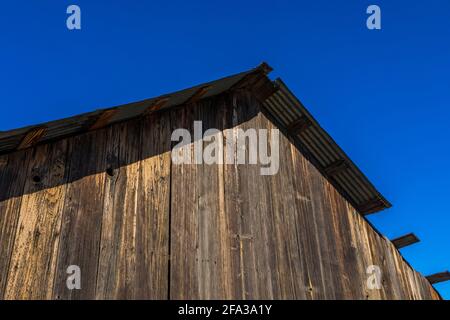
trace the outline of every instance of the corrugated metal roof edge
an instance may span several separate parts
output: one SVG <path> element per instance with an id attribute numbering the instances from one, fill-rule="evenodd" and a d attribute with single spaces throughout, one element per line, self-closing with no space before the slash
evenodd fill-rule
<path id="1" fill-rule="evenodd" d="M 351 159 L 345 152 L 325 130 L 321 126 L 308 110 L 295 95 L 291 92 L 287 86 L 282 80 L 281 78 L 277 78 L 274 82 L 277 86 L 281 86 L 285 88 L 289 92 L 299 105 L 302 109 L 302 113 L 307 116 L 314 126 L 316 126 L 327 139 L 333 149 L 342 154 L 345 159 L 352 168 L 358 175 L 376 194 L 379 198 L 384 204 L 386 209 L 392 207 L 392 205 L 375 187 L 372 183 L 367 177 Z"/>

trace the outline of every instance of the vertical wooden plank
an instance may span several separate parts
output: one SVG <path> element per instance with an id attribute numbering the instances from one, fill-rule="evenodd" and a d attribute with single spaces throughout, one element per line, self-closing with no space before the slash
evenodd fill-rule
<path id="1" fill-rule="evenodd" d="M 124 222 L 123 205 L 123 201 L 116 201 L 117 194 L 124 191 L 121 187 L 125 184 L 122 182 L 125 169 L 120 167 L 127 164 L 119 159 L 120 145 L 120 137 L 126 129 L 126 124 L 120 124 L 106 128 L 107 140 L 105 156 L 109 174 L 105 181 L 102 224 L 96 288 L 96 299 L 115 299 L 118 295 L 121 274 L 118 266 L 120 257 L 119 253 L 122 235 L 120 227 Z"/>
<path id="2" fill-rule="evenodd" d="M 223 175 L 224 209 L 225 211 L 223 215 L 224 225 L 229 226 L 223 233 L 227 235 L 230 248 L 230 267 L 231 297 L 234 299 L 245 299 L 248 295 L 248 290 L 246 284 L 246 274 L 244 268 L 244 251 L 241 245 L 241 239 L 239 235 L 244 233 L 242 230 L 243 215 L 241 187 L 241 182 L 237 162 L 223 165 Z M 226 109 L 224 119 L 224 133 L 227 138 L 224 141 L 224 159 L 230 159 L 235 156 L 236 150 L 230 146 L 236 146 L 237 134 L 238 116 L 237 101 L 231 93 L 226 99 Z"/>
<path id="3" fill-rule="evenodd" d="M 104 202 L 104 209 L 101 240 L 96 296 L 101 299 L 133 299 L 137 290 L 136 275 L 136 234 L 138 195 L 140 190 L 138 185 L 140 166 L 141 129 L 140 124 L 133 121 L 113 126 L 108 132 L 108 143 L 106 149 L 107 164 L 112 170 L 106 184 Z"/>
<path id="4" fill-rule="evenodd" d="M 171 171 L 171 218 L 170 233 L 171 237 L 170 246 L 171 259 L 170 264 L 170 299 L 200 299 L 200 292 L 198 274 L 199 225 L 198 224 L 198 195 L 197 174 L 198 166 L 194 164 L 176 164 L 172 162 Z M 193 123 L 195 116 L 193 108 L 184 108 L 172 111 L 171 118 L 172 130 L 184 128 L 193 133 Z M 190 154 L 192 160 L 194 155 L 194 144 L 190 143 L 180 148 L 172 149 L 172 153 L 186 154 Z"/>
<path id="5" fill-rule="evenodd" d="M 137 251 L 137 215 L 139 208 L 139 195 L 141 191 L 139 183 L 139 179 L 142 163 L 140 162 L 142 149 L 141 132 L 141 124 L 138 122 L 131 121 L 126 124 L 124 129 L 121 133 L 119 145 L 119 157 L 120 165 L 118 175 L 118 182 L 114 199 L 114 207 L 118 209 L 116 216 L 118 222 L 117 214 L 123 215 L 123 223 L 114 225 L 121 237 L 115 241 L 119 244 L 117 265 L 118 271 L 117 277 L 118 283 L 116 290 L 118 299 L 137 299 L 140 286 L 137 275 L 138 256 Z"/>
<path id="6" fill-rule="evenodd" d="M 441 298 L 436 290 L 428 283 L 427 282 L 427 287 L 430 292 L 432 299 L 433 300 L 441 300 Z"/>
<path id="7" fill-rule="evenodd" d="M 343 223 L 340 225 L 343 239 L 348 240 L 343 244 L 347 246 L 343 248 L 344 252 L 345 268 L 344 288 L 348 288 L 345 293 L 345 299 L 353 299 L 353 296 L 360 300 L 366 298 L 367 275 L 366 273 L 367 267 L 360 263 L 359 248 L 358 244 L 359 238 L 356 237 L 355 226 L 355 217 L 359 217 L 359 215 L 351 205 L 341 198 L 340 194 L 331 185 L 330 187 L 334 189 L 334 194 L 341 204 L 340 209 L 336 214 L 343 218 L 339 220 Z"/>
<path id="8" fill-rule="evenodd" d="M 107 179 L 105 192 L 100 254 L 96 297 L 102 299 L 165 299 L 168 295 L 168 265 L 169 261 L 168 250 L 169 229 L 170 163 L 170 132 L 169 115 L 165 114 L 159 118 L 147 118 L 113 126 L 108 132 L 108 141 L 106 154 L 108 166 L 114 168 L 112 176 Z"/>
<path id="9" fill-rule="evenodd" d="M 391 293 L 389 289 L 390 289 L 390 284 L 388 283 L 389 277 L 387 276 L 388 270 L 385 263 L 386 259 L 382 244 L 381 245 L 382 239 L 369 225 L 367 225 L 369 240 L 372 251 L 372 257 L 374 265 L 380 268 L 381 272 L 381 289 L 375 290 L 379 295 L 379 299 L 383 300 L 388 299 Z"/>
<path id="10" fill-rule="evenodd" d="M 269 252 L 274 252 L 274 257 L 270 260 L 275 260 L 277 275 L 276 282 L 273 287 L 277 289 L 274 293 L 276 299 L 306 299 L 309 293 L 307 267 L 304 260 L 306 249 L 304 244 L 301 240 L 301 234 L 303 227 L 299 222 L 299 218 L 303 213 L 305 199 L 308 204 L 310 202 L 300 195 L 299 188 L 301 174 L 300 172 L 301 168 L 296 161 L 295 156 L 292 152 L 290 143 L 282 133 L 279 133 L 278 147 L 279 151 L 279 168 L 278 172 L 270 177 L 271 187 L 268 198 L 271 203 L 271 209 L 267 214 L 271 223 L 266 222 L 263 224 L 271 227 L 268 231 L 268 239 L 267 244 L 273 248 L 268 248 Z M 277 129 L 261 114 L 261 128 L 272 130 Z M 277 196 L 272 196 L 278 193 L 277 189 L 284 191 Z M 275 146 L 271 144 L 271 152 L 275 152 Z M 273 243 L 269 242 L 270 238 L 274 239 Z"/>
<path id="11" fill-rule="evenodd" d="M 58 262 L 53 295 L 53 299 L 94 299 L 96 286 L 98 261 L 100 244 L 101 226 L 103 211 L 103 201 L 106 171 L 106 130 L 98 130 L 97 131 L 73 137 L 69 140 L 68 169 L 68 183 L 62 217 L 62 224 L 59 247 Z M 71 264 L 79 267 L 81 272 L 81 289 L 71 290 L 67 288 L 66 281 L 68 275 L 66 271 Z"/>
<path id="12" fill-rule="evenodd" d="M 417 300 L 423 300 L 425 299 L 422 286 L 420 284 L 420 278 L 419 280 L 420 275 L 414 270 L 411 270 L 411 279 L 416 289 L 417 296 Z"/>
<path id="13" fill-rule="evenodd" d="M 320 270 L 321 266 L 318 254 L 318 240 L 316 237 L 314 217 L 313 212 L 311 195 L 309 187 L 310 179 L 310 164 L 306 161 L 297 148 L 291 145 L 291 153 L 292 161 L 295 172 L 293 176 L 294 182 L 294 188 L 295 202 L 298 212 L 295 219 L 296 231 L 301 252 L 300 255 L 303 261 L 302 265 L 303 283 L 303 294 L 306 299 L 318 299 L 325 294 L 320 277 Z M 280 166 L 285 165 L 281 161 Z M 281 233 L 280 238 L 284 237 Z"/>
<path id="14" fill-rule="evenodd" d="M 337 239 L 333 229 L 333 214 L 329 197 L 326 191 L 326 186 L 327 182 L 319 172 L 311 166 L 310 171 L 310 195 L 312 202 L 312 210 L 314 215 L 314 219 L 316 227 L 316 236 L 318 240 L 319 247 L 318 248 L 321 259 L 321 277 L 324 287 L 325 299 L 337 299 L 340 291 L 342 290 L 340 282 L 335 275 L 339 274 L 339 270 L 336 253 L 336 243 Z M 339 243 L 338 245 L 343 245 Z"/>
<path id="15" fill-rule="evenodd" d="M 280 165 L 277 172 L 272 175 L 265 176 L 261 175 L 261 162 L 256 167 L 258 180 L 256 184 L 261 198 L 267 205 L 260 205 L 262 216 L 258 218 L 258 210 L 255 215 L 255 220 L 259 218 L 261 230 L 255 233 L 262 235 L 259 241 L 264 253 L 262 264 L 267 275 L 265 281 L 268 291 L 262 293 L 269 295 L 270 299 L 295 299 L 304 294 L 303 278 L 301 272 L 302 268 L 301 251 L 299 247 L 295 218 L 298 212 L 294 202 L 295 197 L 293 175 L 293 165 L 290 153 L 289 143 L 282 134 L 278 134 L 278 140 L 272 141 L 272 136 L 277 137 L 273 131 L 277 129 L 267 120 L 258 106 L 258 115 L 256 119 L 256 128 L 267 130 L 267 139 L 268 149 L 273 161 L 278 161 Z M 286 190 L 280 197 L 273 197 L 277 190 Z M 251 103 L 259 105 L 256 100 L 250 100 Z M 278 159 L 275 159 L 275 153 L 278 149 Z"/>
<path id="16" fill-rule="evenodd" d="M 171 231 L 171 299 L 208 299 L 231 298 L 231 284 L 229 278 L 233 277 L 231 269 L 231 238 L 235 236 L 229 229 L 228 215 L 225 211 L 226 202 L 225 197 L 224 164 L 207 164 L 203 162 L 196 164 L 172 164 L 172 172 Z M 217 129 L 224 125 L 225 114 L 221 112 L 220 106 L 223 102 L 223 96 L 215 99 L 199 102 L 190 108 L 175 110 L 172 114 L 172 130 L 183 128 L 189 130 L 193 139 L 199 139 L 194 134 L 194 120 L 202 121 L 202 130 L 201 135 L 208 129 L 213 128 Z M 194 156 L 194 148 L 197 143 L 204 149 L 214 142 L 217 137 L 208 141 L 196 140 L 180 149 L 172 152 L 187 152 Z"/>
<path id="17" fill-rule="evenodd" d="M 388 298 L 392 299 L 403 300 L 406 298 L 402 289 L 401 284 L 401 274 L 397 271 L 396 262 L 393 253 L 393 249 L 395 249 L 390 241 L 382 237 L 382 249 L 385 253 L 385 259 L 386 269 L 385 277 L 387 278 L 386 289 L 388 293 Z"/>
<path id="18" fill-rule="evenodd" d="M 360 215 L 358 215 L 359 228 L 361 231 L 363 242 L 363 251 L 364 259 L 365 265 L 364 263 L 364 268 L 367 273 L 367 268 L 372 265 L 376 266 L 380 266 L 379 259 L 378 259 L 375 245 L 373 241 L 373 232 L 372 228 L 368 225 Z M 378 300 L 382 299 L 382 294 L 381 290 L 377 289 L 371 289 L 366 284 L 366 289 L 367 299 L 372 300 Z M 366 274 L 366 278 L 369 278 L 370 274 Z"/>
<path id="19" fill-rule="evenodd" d="M 372 298 L 371 291 L 366 284 L 369 276 L 367 273 L 367 269 L 372 263 L 369 248 L 368 250 L 366 235 L 361 224 L 363 220 L 360 215 L 350 204 L 346 202 L 346 206 L 347 216 L 349 220 L 349 229 L 351 236 L 351 246 L 355 255 L 356 271 L 350 279 L 353 290 L 360 293 L 356 295 L 357 299 L 363 300 Z M 349 296 L 348 299 L 352 299 L 353 296 Z"/>
<path id="20" fill-rule="evenodd" d="M 327 285 L 323 276 L 324 273 L 322 261 L 322 253 L 320 249 L 320 239 L 318 230 L 321 226 L 318 223 L 314 209 L 314 196 L 312 182 L 314 178 L 311 170 L 312 166 L 300 153 L 294 152 L 292 153 L 295 165 L 298 169 L 299 174 L 296 175 L 297 196 L 301 201 L 297 201 L 301 209 L 298 216 L 298 224 L 299 236 L 304 247 L 304 257 L 306 265 L 306 277 L 305 281 L 306 299 L 325 299 L 327 292 Z"/>
<path id="21" fill-rule="evenodd" d="M 361 231 L 361 235 L 363 240 L 362 247 L 362 251 L 364 258 L 364 264 L 363 264 L 365 272 L 367 272 L 369 266 L 378 266 L 378 264 L 375 249 L 373 244 L 372 235 L 373 231 L 370 226 L 365 223 L 362 217 L 359 215 L 357 216 L 358 226 Z M 381 300 L 381 295 L 380 290 L 374 289 L 369 288 L 367 284 L 365 284 L 367 299 L 372 300 Z M 367 280 L 371 274 L 366 273 L 366 278 Z"/>
<path id="22" fill-rule="evenodd" d="M 261 175 L 260 170 L 260 165 L 249 164 L 247 159 L 245 164 L 238 166 L 238 170 L 240 185 L 242 216 L 239 237 L 241 249 L 243 253 L 242 257 L 244 278 L 246 287 L 245 298 L 252 299 L 272 299 L 274 295 L 274 291 L 279 291 L 274 286 L 272 273 L 275 266 L 273 256 L 270 250 L 271 245 L 269 239 L 268 230 L 270 229 L 269 218 L 271 210 L 270 193 L 270 177 Z M 238 125 L 234 126 L 237 131 L 236 139 L 241 139 L 240 135 L 250 129 L 256 129 L 256 135 L 262 124 L 260 112 L 258 103 L 247 94 L 237 94 L 235 98 L 236 100 L 236 109 L 238 117 Z M 249 160 L 250 148 L 250 142 L 246 142 L 245 150 L 246 155 Z"/>
<path id="23" fill-rule="evenodd" d="M 139 188 L 138 184 L 140 167 L 140 125 L 133 122 L 128 122 L 113 127 L 107 148 L 107 159 L 114 159 L 108 165 L 115 169 L 107 184 L 105 195 L 105 209 L 102 224 L 102 234 L 97 286 L 97 297 L 104 299 L 135 299 L 136 287 L 136 240 L 137 211 Z M 113 163 L 117 158 L 118 164 Z"/>
<path id="24" fill-rule="evenodd" d="M 57 252 L 61 222 L 61 214 L 64 201 L 66 177 L 65 173 L 67 146 L 66 140 L 62 140 L 55 143 L 36 147 L 31 154 L 31 158 L 24 191 L 14 246 L 5 293 L 5 299 L 50 299 L 52 295 L 52 287 L 55 273 Z M 35 183 L 32 178 L 33 174 L 41 180 Z"/>
<path id="25" fill-rule="evenodd" d="M 331 217 L 329 221 L 331 228 L 330 232 L 333 236 L 330 240 L 336 244 L 331 247 L 334 253 L 334 272 L 340 275 L 338 277 L 334 276 L 337 281 L 336 299 L 351 299 L 354 297 L 364 297 L 362 288 L 365 283 L 364 270 L 360 270 L 357 261 L 357 251 L 352 232 L 351 217 L 350 215 L 355 213 L 349 211 L 345 202 L 329 182 L 325 180 L 326 199 L 331 205 L 329 210 Z"/>
<path id="26" fill-rule="evenodd" d="M 0 299 L 3 299 L 10 261 L 14 244 L 22 197 L 27 177 L 27 172 L 30 155 L 30 150 L 12 153 L 8 155 L 0 156 L 0 244 Z"/>
<path id="27" fill-rule="evenodd" d="M 198 246 L 196 254 L 197 258 L 196 262 L 198 273 L 198 295 L 200 299 L 216 299 L 220 296 L 223 296 L 223 292 L 218 293 L 223 287 L 220 270 L 220 260 L 218 266 L 217 252 L 220 245 L 220 239 L 218 235 L 218 219 L 219 212 L 218 189 L 218 165 L 214 164 L 196 164 L 196 171 L 197 173 L 195 181 L 197 188 L 196 196 L 198 200 L 197 205 L 197 209 L 195 213 L 198 225 Z M 202 124 L 202 136 L 205 131 L 210 128 L 214 128 L 214 120 L 215 114 L 211 114 L 210 104 L 210 100 L 199 103 L 194 106 L 195 110 L 195 116 L 194 120 L 201 120 Z M 202 145 L 202 150 L 210 144 L 215 142 L 200 141 L 195 141 Z"/>
<path id="28" fill-rule="evenodd" d="M 137 208 L 136 241 L 136 262 L 137 284 L 135 297 L 139 299 L 167 299 L 169 280 L 168 276 L 169 268 L 169 221 L 171 156 L 170 147 L 170 114 L 166 113 L 149 117 L 143 120 L 142 127 L 142 155 Z"/>
<path id="29" fill-rule="evenodd" d="M 399 279 L 401 288 L 405 299 L 408 300 L 412 299 L 412 290 L 410 286 L 405 268 L 408 268 L 404 262 L 398 250 L 391 244 L 390 246 L 395 265 L 395 269 Z"/>
<path id="30" fill-rule="evenodd" d="M 232 131 L 232 116 L 233 112 L 231 106 L 231 95 L 227 95 L 218 101 L 218 108 L 216 124 L 218 129 L 224 134 L 223 145 L 222 164 L 218 166 L 218 225 L 220 244 L 220 254 L 217 256 L 222 268 L 223 298 L 227 299 L 231 299 L 242 296 L 241 279 L 239 271 L 239 249 L 237 243 L 239 240 L 236 236 L 238 233 L 237 229 L 238 209 L 228 206 L 236 206 L 237 202 L 235 201 L 236 190 L 233 191 L 228 188 L 228 176 L 229 168 L 235 168 L 234 164 L 226 164 L 227 151 L 226 144 L 232 142 L 227 140 L 227 133 Z"/>
<path id="31" fill-rule="evenodd" d="M 198 244 L 197 255 L 199 290 L 199 297 L 202 299 L 220 299 L 226 297 L 230 298 L 230 292 L 228 275 L 229 265 L 229 257 L 227 251 L 230 249 L 226 247 L 228 243 L 229 231 L 223 217 L 224 203 L 224 190 L 220 174 L 224 164 L 218 163 L 209 164 L 204 162 L 198 165 L 196 178 L 198 203 L 197 211 L 198 227 Z M 218 97 L 214 99 L 209 99 L 201 102 L 196 105 L 195 114 L 195 119 L 202 120 L 202 125 L 203 133 L 210 129 L 216 129 L 220 128 L 222 114 L 220 109 L 223 98 Z M 223 141 L 216 135 L 213 137 L 209 137 L 202 141 L 203 150 L 207 150 L 213 144 L 221 144 L 223 147 Z M 224 154 L 219 151 L 219 156 Z"/>

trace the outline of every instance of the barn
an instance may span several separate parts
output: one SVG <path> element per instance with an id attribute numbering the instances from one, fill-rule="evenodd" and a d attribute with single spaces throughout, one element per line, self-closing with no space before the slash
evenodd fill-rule
<path id="1" fill-rule="evenodd" d="M 426 277 L 418 273 L 403 258 L 397 249 L 418 240 L 413 234 L 389 241 L 366 220 L 367 215 L 386 209 L 391 205 L 316 121 L 280 78 L 273 81 L 268 77 L 271 67 L 264 63 L 254 69 L 188 89 L 130 104 L 99 110 L 65 119 L 0 133 L 0 285 L 0 298 L 5 299 L 441 299 L 431 284 L 449 279 L 448 272 Z M 206 147 L 214 139 L 204 139 L 202 134 L 211 129 L 222 136 L 220 158 L 224 159 L 238 150 L 226 147 L 248 129 L 278 132 L 278 140 L 267 140 L 271 153 L 278 152 L 276 174 L 261 174 L 261 166 L 248 162 L 174 162 L 174 153 L 192 154 L 197 146 Z M 180 147 L 173 139 L 173 132 L 178 129 L 192 133 L 193 140 Z M 76 266 L 80 273 L 80 288 L 69 287 L 69 266 Z M 201 122 L 201 135 L 195 134 L 195 122 Z"/>

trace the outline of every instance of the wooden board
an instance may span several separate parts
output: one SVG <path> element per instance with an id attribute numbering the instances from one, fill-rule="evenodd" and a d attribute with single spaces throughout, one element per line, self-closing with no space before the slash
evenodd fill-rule
<path id="1" fill-rule="evenodd" d="M 66 188 L 66 168 L 67 140 L 62 140 L 55 143 L 38 146 L 30 152 L 30 162 L 26 172 L 27 178 L 21 203 L 13 251 L 11 258 L 4 299 L 48 299 L 52 297 L 53 282 L 55 273 L 60 232 L 61 228 L 61 218 Z"/>
<path id="2" fill-rule="evenodd" d="M 104 191 L 106 175 L 106 130 L 99 130 L 92 133 L 77 136 L 69 140 L 69 150 L 67 162 L 68 174 L 68 182 L 65 194 L 65 200 L 62 215 L 62 223 L 58 256 L 58 263 L 53 295 L 53 299 L 95 299 L 95 294 L 103 210 Z M 79 266 L 81 273 L 81 290 L 68 290 L 66 283 L 68 275 L 67 268 L 72 265 Z"/>
<path id="3" fill-rule="evenodd" d="M 27 173 L 29 157 L 29 150 L 7 155 L 0 156 L 2 164 L 0 168 L 0 257 L 2 257 L 0 260 L 0 299 L 2 299 L 4 294 L 7 279 L 11 256 L 13 251 L 17 226 L 22 198 L 27 177 Z"/>
<path id="4" fill-rule="evenodd" d="M 114 173 L 106 182 L 99 265 L 96 298 L 103 299 L 166 299 L 168 294 L 168 245 L 169 231 L 168 226 L 169 212 L 170 180 L 169 125 L 166 118 L 154 120 L 146 119 L 123 124 L 118 128 L 112 128 L 109 133 L 106 155 L 109 165 L 114 168 Z"/>
<path id="5" fill-rule="evenodd" d="M 412 233 L 410 233 L 403 236 L 396 238 L 392 240 L 391 241 L 397 249 L 398 249 L 411 245 L 420 241 L 416 235 Z"/>

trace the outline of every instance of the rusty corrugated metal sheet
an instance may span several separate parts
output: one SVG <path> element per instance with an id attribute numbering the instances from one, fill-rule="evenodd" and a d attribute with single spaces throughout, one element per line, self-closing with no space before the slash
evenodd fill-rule
<path id="1" fill-rule="evenodd" d="M 375 212 L 392 206 L 376 189 L 345 153 L 321 127 L 301 103 L 280 79 L 273 82 L 265 75 L 272 70 L 267 64 L 263 63 L 259 67 L 228 77 L 169 94 L 137 102 L 92 112 L 68 118 L 6 132 L 0 132 L 0 154 L 12 152 L 18 148 L 28 132 L 36 128 L 45 127 L 45 132 L 38 142 L 42 143 L 81 133 L 86 131 L 93 127 L 97 128 L 96 121 L 106 112 L 110 112 L 107 118 L 102 120 L 101 126 L 109 125 L 142 116 L 154 105 L 159 104 L 157 110 L 162 110 L 188 103 L 195 97 L 202 99 L 214 96 L 230 90 L 248 88 L 257 92 L 271 116 L 281 128 L 288 129 L 293 123 L 305 118 L 310 124 L 305 130 L 292 135 L 314 163 L 337 189 L 350 201 L 360 213 L 366 214 Z"/>

